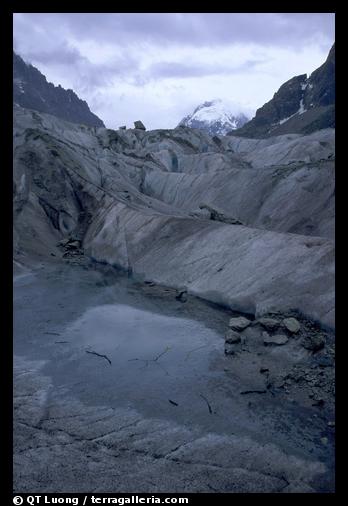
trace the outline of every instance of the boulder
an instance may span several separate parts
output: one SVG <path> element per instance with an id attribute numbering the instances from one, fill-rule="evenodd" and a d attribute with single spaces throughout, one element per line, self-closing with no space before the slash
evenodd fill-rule
<path id="1" fill-rule="evenodd" d="M 225 342 L 229 344 L 235 344 L 241 342 L 241 337 L 239 333 L 231 329 L 229 329 L 226 334 L 225 338 Z"/>
<path id="2" fill-rule="evenodd" d="M 237 317 L 235 318 L 231 318 L 229 322 L 229 327 L 234 330 L 237 331 L 241 331 L 243 330 L 250 325 L 251 321 L 244 317 Z"/>
<path id="3" fill-rule="evenodd" d="M 120 125 L 119 130 L 126 130 L 126 126 L 121 126 Z"/>
<path id="4" fill-rule="evenodd" d="M 262 335 L 264 344 L 267 345 L 283 345 L 287 343 L 288 339 L 288 337 L 284 335 L 279 334 L 271 336 L 266 332 L 263 332 Z"/>
<path id="5" fill-rule="evenodd" d="M 136 129 L 140 129 L 145 131 L 146 129 L 146 128 L 143 123 L 139 120 L 134 122 L 134 128 Z"/>
<path id="6" fill-rule="evenodd" d="M 297 333 L 300 329 L 300 324 L 296 318 L 291 317 L 283 320 L 283 324 L 286 329 L 290 332 L 293 333 Z"/>
<path id="7" fill-rule="evenodd" d="M 279 322 L 276 320 L 272 318 L 267 317 L 263 317 L 258 320 L 258 324 L 259 322 L 264 328 L 268 330 L 272 330 L 276 329 L 279 325 Z"/>

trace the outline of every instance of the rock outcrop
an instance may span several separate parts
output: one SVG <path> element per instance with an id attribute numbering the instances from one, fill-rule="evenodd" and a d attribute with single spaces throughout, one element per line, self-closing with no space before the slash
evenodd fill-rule
<path id="1" fill-rule="evenodd" d="M 96 115 L 91 112 L 87 103 L 79 98 L 71 89 L 66 90 L 59 85 L 55 86 L 51 83 L 47 82 L 46 77 L 37 69 L 33 66 L 24 62 L 22 58 L 13 52 L 13 101 L 20 106 L 42 112 L 52 114 L 62 119 L 75 123 L 98 127 L 104 127 L 104 123 Z"/>
<path id="2" fill-rule="evenodd" d="M 322 129 L 335 127 L 335 45 L 333 45 L 324 64 L 312 73 L 309 77 L 305 74 L 294 77 L 282 85 L 269 102 L 259 109 L 253 119 L 231 134 L 244 137 L 259 138 L 290 133 L 302 133 L 307 134 Z"/>

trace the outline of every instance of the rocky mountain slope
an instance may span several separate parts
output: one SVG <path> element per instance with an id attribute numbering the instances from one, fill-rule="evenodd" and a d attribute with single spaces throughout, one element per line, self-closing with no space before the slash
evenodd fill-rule
<path id="1" fill-rule="evenodd" d="M 270 311 L 298 311 L 330 327 L 334 326 L 334 147 L 334 131 L 330 128 L 307 136 L 295 134 L 256 140 L 230 136 L 216 140 L 203 130 L 181 127 L 171 130 L 148 131 L 133 129 L 115 131 L 72 124 L 50 115 L 35 112 L 16 106 L 14 110 L 15 125 L 14 136 L 14 248 L 16 261 L 23 264 L 31 257 L 61 256 L 62 252 L 57 243 L 63 240 L 71 251 L 77 248 L 96 260 L 119 266 L 137 278 L 176 288 L 239 311 L 259 316 Z"/>
<path id="2" fill-rule="evenodd" d="M 207 132 L 212 136 L 216 135 L 223 136 L 229 132 L 242 127 L 249 119 L 242 113 L 236 114 L 231 111 L 229 107 L 220 100 L 214 100 L 205 102 L 197 107 L 193 112 L 182 119 L 178 126 L 185 126 L 197 129 L 201 129 Z"/>
<path id="3" fill-rule="evenodd" d="M 66 90 L 60 86 L 55 86 L 51 83 L 47 82 L 46 77 L 37 69 L 33 66 L 24 62 L 22 58 L 13 52 L 13 101 L 20 106 L 35 110 L 41 112 L 52 114 L 62 119 L 75 123 L 84 124 L 90 126 L 103 127 L 104 123 L 96 115 L 91 112 L 87 103 L 79 98 L 72 90 Z"/>
<path id="4" fill-rule="evenodd" d="M 255 117 L 241 128 L 235 131 L 233 135 L 255 138 L 260 138 L 290 133 L 300 133 L 307 134 L 319 130 L 335 126 L 335 45 L 333 45 L 324 64 L 312 73 L 308 78 L 306 74 L 297 76 L 284 83 L 275 94 L 273 98 L 257 111 Z"/>

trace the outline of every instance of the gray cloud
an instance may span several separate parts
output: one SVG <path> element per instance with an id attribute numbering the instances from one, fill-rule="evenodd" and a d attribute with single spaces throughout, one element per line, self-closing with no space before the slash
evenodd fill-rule
<path id="1" fill-rule="evenodd" d="M 129 81 L 131 76 L 138 71 L 139 65 L 138 61 L 134 57 L 122 55 L 122 56 L 113 58 L 107 63 L 93 63 L 86 59 L 81 65 L 79 69 L 81 84 L 83 83 L 91 88 L 101 86 L 112 86 L 115 79 Z"/>
<path id="2" fill-rule="evenodd" d="M 113 13 L 109 14 L 87 13 L 20 13 L 14 15 L 14 47 L 19 54 L 45 74 L 48 80 L 72 89 L 90 104 L 106 124 L 118 121 L 125 123 L 134 116 L 134 109 L 144 120 L 148 127 L 169 127 L 178 123 L 182 116 L 195 108 L 199 103 L 217 97 L 235 102 L 254 110 L 270 99 L 282 83 L 295 75 L 312 71 L 324 61 L 334 40 L 334 14 L 264 13 L 257 14 L 243 13 Z"/>
<path id="3" fill-rule="evenodd" d="M 280 45 L 296 47 L 315 37 L 326 38 L 330 40 L 334 38 L 333 14 L 327 13 L 209 13 L 114 13 L 107 14 L 97 13 L 79 13 L 33 14 L 27 13 L 26 17 L 28 22 L 39 25 L 52 33 L 64 30 L 84 39 L 97 39 L 101 41 L 112 41 L 119 44 L 130 43 L 135 40 L 146 42 L 176 43 L 202 46 L 207 45 L 242 43 L 250 43 L 270 45 Z"/>
<path id="4" fill-rule="evenodd" d="M 52 68 L 61 67 L 69 70 L 72 75 L 76 75 L 76 84 L 80 90 L 88 92 L 100 87 L 111 86 L 115 78 L 129 79 L 129 76 L 138 71 L 138 63 L 135 58 L 125 54 L 112 58 L 106 63 L 95 63 L 90 61 L 87 57 L 82 55 L 76 48 L 72 48 L 65 44 L 60 44 L 48 51 L 39 49 L 25 52 L 24 57 L 25 61 L 31 63 L 35 66 L 47 65 Z"/>
<path id="5" fill-rule="evenodd" d="M 30 50 L 25 53 L 25 59 L 30 62 L 33 61 L 45 64 L 53 64 L 72 65 L 84 63 L 89 63 L 87 58 L 80 54 L 80 52 L 75 48 L 70 47 L 65 43 L 60 43 L 55 47 L 49 50 L 43 50 L 39 48 L 35 50 Z"/>
<path id="6" fill-rule="evenodd" d="M 262 63 L 266 60 L 247 60 L 241 64 L 232 67 L 225 65 L 198 64 L 196 63 L 190 64 L 179 62 L 159 62 L 150 66 L 143 75 L 143 81 L 162 78 L 182 78 L 201 77 L 215 75 L 230 75 L 250 71 L 255 68 L 258 64 Z"/>

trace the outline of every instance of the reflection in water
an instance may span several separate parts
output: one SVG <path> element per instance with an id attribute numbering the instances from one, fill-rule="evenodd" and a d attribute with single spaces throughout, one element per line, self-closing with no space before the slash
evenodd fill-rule
<path id="1" fill-rule="evenodd" d="M 223 341 L 217 333 L 194 320 L 161 315 L 120 304 L 108 304 L 91 308 L 66 329 L 64 336 L 79 351 L 78 355 L 72 354 L 72 360 L 76 361 L 76 367 L 72 371 L 71 362 L 56 365 L 56 376 L 62 381 L 66 375 L 72 381 L 71 374 L 75 374 L 74 382 L 84 376 L 85 382 L 80 393 L 91 402 L 96 398 L 112 404 L 126 404 L 152 415 L 178 415 L 196 422 L 201 422 L 217 413 L 216 408 L 219 395 L 213 384 L 226 381 L 224 370 L 212 368 L 212 359 L 223 354 Z M 224 394 L 223 404 L 230 404 Z M 87 351 L 86 360 L 80 358 Z M 64 367 L 69 367 L 69 372 L 64 371 Z"/>
<path id="2" fill-rule="evenodd" d="M 107 355 L 115 366 L 122 369 L 126 374 L 128 370 L 150 370 L 152 366 L 166 366 L 167 375 L 170 373 L 178 378 L 186 376 L 192 376 L 193 372 L 206 367 L 213 348 L 221 350 L 221 338 L 214 332 L 198 322 L 187 319 L 160 315 L 128 306 L 111 304 L 95 307 L 88 310 L 82 316 L 66 329 L 66 333 L 74 335 L 74 342 L 84 345 L 88 351 L 93 350 L 98 353 Z"/>

